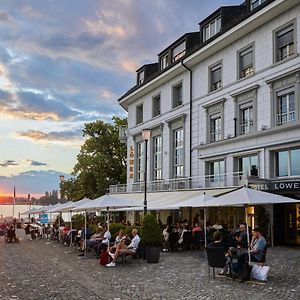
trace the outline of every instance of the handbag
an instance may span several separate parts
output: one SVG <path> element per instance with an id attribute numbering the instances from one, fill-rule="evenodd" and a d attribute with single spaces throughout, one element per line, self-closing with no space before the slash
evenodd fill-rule
<path id="1" fill-rule="evenodd" d="M 258 280 L 263 281 L 267 281 L 268 274 L 270 269 L 268 266 L 262 266 L 254 265 L 252 269 L 252 278 Z"/>

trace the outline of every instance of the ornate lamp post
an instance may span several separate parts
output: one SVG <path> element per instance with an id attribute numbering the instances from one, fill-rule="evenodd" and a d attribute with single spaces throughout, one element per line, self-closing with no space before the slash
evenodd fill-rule
<path id="1" fill-rule="evenodd" d="M 144 153 L 145 157 L 144 170 L 144 217 L 147 213 L 147 150 L 148 142 L 150 138 L 151 134 L 151 130 L 149 129 L 143 129 L 142 132 L 143 139 L 145 143 L 145 149 Z"/>

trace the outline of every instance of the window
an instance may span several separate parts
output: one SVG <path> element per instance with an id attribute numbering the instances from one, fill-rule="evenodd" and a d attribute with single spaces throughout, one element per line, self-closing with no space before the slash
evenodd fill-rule
<path id="1" fill-rule="evenodd" d="M 161 70 L 167 67 L 168 65 L 168 54 L 164 55 L 161 59 L 160 64 Z"/>
<path id="2" fill-rule="evenodd" d="M 142 104 L 136 107 L 136 125 L 137 125 L 143 122 L 143 104 Z"/>
<path id="3" fill-rule="evenodd" d="M 282 125 L 288 123 L 294 123 L 295 121 L 295 95 L 294 91 L 289 93 L 288 93 L 280 95 L 280 93 L 277 97 L 277 125 Z"/>
<path id="4" fill-rule="evenodd" d="M 296 176 L 300 176 L 300 149 L 290 149 L 292 150 L 287 150 L 283 151 L 275 152 L 275 174 L 277 177 Z"/>
<path id="5" fill-rule="evenodd" d="M 246 107 L 241 106 L 240 109 L 240 134 L 246 134 L 252 132 L 253 130 L 254 123 L 253 118 L 253 108 L 252 106 Z"/>
<path id="6" fill-rule="evenodd" d="M 288 58 L 295 53 L 294 32 L 294 24 L 290 25 L 284 29 L 280 30 L 275 33 L 275 46 L 276 54 L 275 52 L 276 58 L 276 62 L 283 60 L 287 58 Z"/>
<path id="7" fill-rule="evenodd" d="M 264 2 L 267 0 L 251 0 L 251 10 L 255 9 L 256 8 Z"/>
<path id="8" fill-rule="evenodd" d="M 161 180 L 162 178 L 162 136 L 160 135 L 153 137 L 153 180 Z"/>
<path id="9" fill-rule="evenodd" d="M 146 72 L 142 71 L 138 73 L 138 85 L 142 85 L 144 82 L 145 77 L 145 73 Z"/>
<path id="10" fill-rule="evenodd" d="M 217 161 L 209 162 L 209 181 L 214 183 L 223 182 L 225 178 L 225 161 L 223 160 L 219 160 L 221 161 Z"/>
<path id="11" fill-rule="evenodd" d="M 216 103 L 212 104 L 208 106 L 203 106 L 206 111 L 206 126 L 207 130 L 206 134 L 207 138 L 206 139 L 208 143 L 213 142 L 219 141 L 223 139 L 223 131 L 224 125 L 223 127 L 224 113 L 224 103 L 225 99 L 221 99 Z"/>
<path id="12" fill-rule="evenodd" d="M 182 105 L 182 83 L 179 84 L 173 87 L 173 108 L 177 107 L 181 105 Z"/>
<path id="13" fill-rule="evenodd" d="M 248 76 L 253 75 L 254 71 L 253 60 L 253 45 L 245 50 L 239 52 L 239 78 L 243 78 Z"/>
<path id="14" fill-rule="evenodd" d="M 203 32 L 203 41 L 205 41 L 207 40 L 216 34 L 221 30 L 221 17 L 219 16 L 207 25 L 204 27 Z"/>
<path id="15" fill-rule="evenodd" d="M 222 119 L 220 115 L 210 116 L 210 142 L 214 142 L 219 141 L 222 139 Z"/>
<path id="16" fill-rule="evenodd" d="M 210 67 L 210 91 L 214 91 L 220 89 L 222 86 L 222 67 L 221 63 L 218 64 L 212 67 Z"/>
<path id="17" fill-rule="evenodd" d="M 183 171 L 184 163 L 184 139 L 183 128 L 180 128 L 173 131 L 173 174 L 174 178 L 181 177 L 185 176 L 184 175 Z"/>
<path id="18" fill-rule="evenodd" d="M 158 95 L 152 98 L 153 104 L 153 115 L 152 113 L 153 117 L 155 117 L 161 114 L 160 108 L 161 106 L 161 100 L 160 95 Z"/>
<path id="19" fill-rule="evenodd" d="M 172 62 L 175 62 L 176 61 L 185 55 L 186 52 L 186 48 L 185 41 L 183 42 L 177 46 L 172 50 Z"/>
<path id="20" fill-rule="evenodd" d="M 258 176 L 258 159 L 257 155 L 251 155 L 253 156 L 248 156 L 239 158 L 238 160 L 239 172 L 240 172 L 244 175 L 253 176 Z"/>
<path id="21" fill-rule="evenodd" d="M 144 162 L 143 158 L 144 156 L 143 152 L 144 146 L 143 148 L 144 142 L 139 142 L 137 143 L 136 144 L 136 177 L 136 181 L 143 181 L 144 179 L 144 171 L 143 166 L 144 168 Z"/>

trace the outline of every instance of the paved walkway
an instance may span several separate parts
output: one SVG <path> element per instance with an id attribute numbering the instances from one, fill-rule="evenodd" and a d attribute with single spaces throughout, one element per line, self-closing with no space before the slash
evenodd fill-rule
<path id="1" fill-rule="evenodd" d="M 168 299 L 172 300 L 181 299 L 258 299 L 262 300 L 275 299 L 300 299 L 300 249 L 279 247 L 268 250 L 268 264 L 272 269 L 267 283 L 249 282 L 242 283 L 221 277 L 208 281 L 207 270 L 207 264 L 198 251 L 189 251 L 181 253 L 161 253 L 161 260 L 159 264 L 149 264 L 140 260 L 140 266 L 136 260 L 118 265 L 114 268 L 105 268 L 91 255 L 86 259 L 79 259 L 77 253 L 71 252 L 70 247 L 65 247 L 55 242 L 50 243 L 46 240 L 38 240 L 30 241 L 25 238 L 21 240 L 21 244 L 8 244 L 4 242 L 4 238 L 0 236 L 0 299 L 22 299 L 26 300 L 37 299 L 131 299 Z M 17 234 L 22 236 L 23 231 Z"/>

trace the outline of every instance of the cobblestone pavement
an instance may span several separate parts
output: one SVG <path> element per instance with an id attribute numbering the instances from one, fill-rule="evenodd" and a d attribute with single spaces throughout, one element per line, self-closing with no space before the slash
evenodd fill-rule
<path id="1" fill-rule="evenodd" d="M 267 257 L 271 272 L 267 283 L 251 282 L 240 283 L 236 281 L 232 282 L 229 278 L 219 277 L 215 279 L 208 280 L 208 270 L 206 261 L 199 251 L 189 251 L 177 253 L 161 253 L 160 264 L 148 264 L 144 261 L 133 260 L 127 263 L 120 263 L 114 268 L 102 267 L 91 253 L 87 259 L 79 259 L 76 253 L 69 247 L 62 246 L 56 242 L 49 242 L 45 240 L 38 240 L 30 241 L 24 237 L 19 244 L 8 244 L 4 242 L 4 238 L 0 236 L 0 299 L 34 299 L 112 299 L 116 300 L 127 299 L 217 299 L 258 299 L 262 300 L 275 299 L 300 299 L 300 249 L 282 247 L 269 249 Z M 23 231 L 19 231 L 17 235 L 22 236 Z"/>

